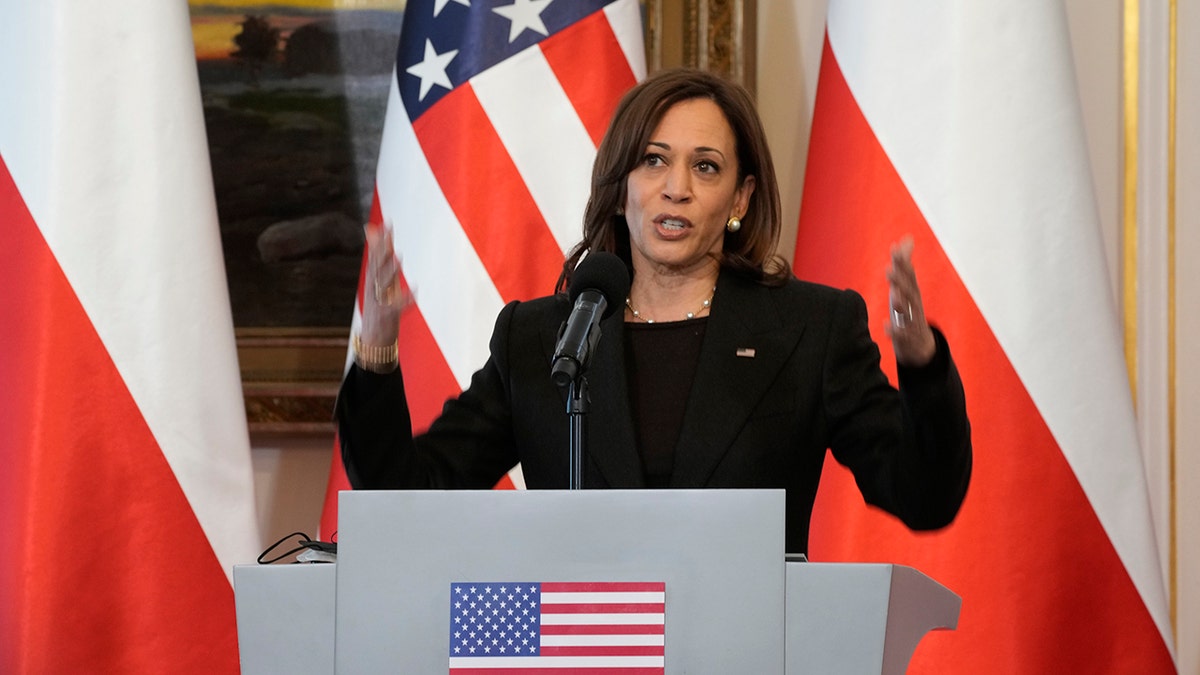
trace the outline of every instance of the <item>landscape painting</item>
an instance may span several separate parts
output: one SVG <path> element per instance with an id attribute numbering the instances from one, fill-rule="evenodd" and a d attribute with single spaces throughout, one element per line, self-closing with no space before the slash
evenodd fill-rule
<path id="1" fill-rule="evenodd" d="M 235 326 L 241 328 L 350 327 L 363 243 L 362 227 L 371 206 L 376 161 L 402 17 L 403 0 L 295 0 L 291 1 L 191 0 L 190 9 L 219 218 Z"/>

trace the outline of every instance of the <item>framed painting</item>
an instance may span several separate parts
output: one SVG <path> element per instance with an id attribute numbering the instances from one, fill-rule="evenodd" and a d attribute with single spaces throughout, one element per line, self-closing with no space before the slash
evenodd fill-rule
<path id="1" fill-rule="evenodd" d="M 328 431 L 337 383 L 342 375 L 363 244 L 362 227 L 371 205 L 375 164 L 403 9 L 403 0 L 190 0 L 191 19 L 248 420 L 252 431 Z"/>
<path id="2" fill-rule="evenodd" d="M 366 221 L 373 199 L 375 167 L 405 0 L 190 0 L 191 18 L 248 422 L 252 432 L 330 432 L 334 399 L 345 365 L 363 244 L 361 224 Z M 688 65 L 724 73 L 754 90 L 754 0 L 642 0 L 649 70 Z"/>

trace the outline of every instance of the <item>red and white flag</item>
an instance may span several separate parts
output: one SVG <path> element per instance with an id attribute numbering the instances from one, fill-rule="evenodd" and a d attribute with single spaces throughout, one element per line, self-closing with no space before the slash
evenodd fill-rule
<path id="1" fill-rule="evenodd" d="M 494 6 L 457 0 L 411 0 L 407 5 L 380 151 L 372 222 L 391 221 L 406 283 L 417 300 L 400 321 L 400 357 L 415 431 L 428 427 L 447 398 L 457 395 L 487 358 L 489 340 L 496 315 L 506 302 L 551 294 L 567 250 L 581 238 L 593 157 L 620 96 L 646 74 L 639 3 L 635 0 L 539 0 Z M 336 530 L 336 491 L 349 487 L 336 449 L 321 526 L 323 538 Z M 359 325 L 362 292 L 360 288 L 353 329 Z"/>
<path id="2" fill-rule="evenodd" d="M 930 320 L 946 332 L 965 384 L 975 448 L 974 475 L 957 522 L 938 534 L 911 534 L 893 519 L 863 506 L 851 480 L 839 466 L 823 478 L 809 544 L 816 560 L 881 560 L 914 565 L 962 595 L 964 603 L 957 632 L 930 635 L 915 652 L 911 673 L 1173 673 L 1171 632 L 1116 312 L 1109 285 L 1073 71 L 1065 12 L 1060 3 L 1043 0 L 988 0 L 897 3 L 880 0 L 831 0 L 795 256 L 798 276 L 863 291 L 879 325 L 872 327 L 887 364 L 894 363 L 883 329 L 888 309 L 884 272 L 889 244 L 910 232 L 916 240 L 915 262 Z"/>
<path id="3" fill-rule="evenodd" d="M 184 1 L 128 0 L 103 3 L 44 0 L 4 3 L 0 16 L 0 271 L 0 525 L 5 557 L 0 567 L 0 673 L 237 673 L 238 657 L 231 572 L 233 564 L 253 561 L 258 549 L 249 449 L 187 5 Z"/>

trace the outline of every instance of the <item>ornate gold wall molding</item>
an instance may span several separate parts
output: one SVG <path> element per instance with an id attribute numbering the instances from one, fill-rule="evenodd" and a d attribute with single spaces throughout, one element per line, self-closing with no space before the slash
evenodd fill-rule
<path id="1" fill-rule="evenodd" d="M 1123 48 L 1122 137 L 1124 162 L 1122 232 L 1122 288 L 1125 355 L 1134 405 L 1138 406 L 1139 352 L 1156 349 L 1153 331 L 1148 345 L 1139 345 L 1139 279 L 1142 273 L 1138 266 L 1139 236 L 1158 225 L 1153 214 L 1143 223 L 1139 200 L 1155 200 L 1161 197 L 1154 179 L 1147 180 L 1140 174 L 1139 163 L 1159 163 L 1157 140 L 1151 132 L 1145 136 L 1144 127 L 1153 130 L 1160 123 L 1165 123 L 1165 208 L 1166 318 L 1165 337 L 1166 365 L 1165 379 L 1166 411 L 1168 574 L 1169 615 L 1175 639 L 1178 644 L 1178 557 L 1177 394 L 1176 296 L 1177 266 L 1175 255 L 1176 227 L 1176 135 L 1178 23 L 1177 0 L 1146 4 L 1135 0 L 1123 0 Z M 1141 60 L 1145 50 L 1153 50 L 1164 32 L 1167 39 L 1165 85 L 1165 120 L 1157 118 L 1154 57 L 1150 58 L 1148 83 L 1143 81 L 1144 65 Z M 1151 140 L 1148 148 L 1139 148 L 1139 138 Z M 1149 112 L 1152 118 L 1144 119 L 1142 112 Z M 1153 362 L 1145 367 L 1153 373 Z"/>
<path id="2" fill-rule="evenodd" d="M 756 13 L 756 0 L 645 0 L 647 64 L 651 72 L 677 66 L 695 67 L 725 75 L 747 87 L 753 93 L 755 89 Z"/>

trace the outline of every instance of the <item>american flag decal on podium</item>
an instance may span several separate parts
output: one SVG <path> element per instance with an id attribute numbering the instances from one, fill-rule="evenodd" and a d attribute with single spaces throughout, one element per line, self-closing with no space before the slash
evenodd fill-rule
<path id="1" fill-rule="evenodd" d="M 610 582 L 500 583 L 473 582 L 450 584 L 449 674 L 460 675 L 530 672 L 543 673 L 593 673 L 607 675 L 660 675 L 664 672 L 665 582 Z"/>

